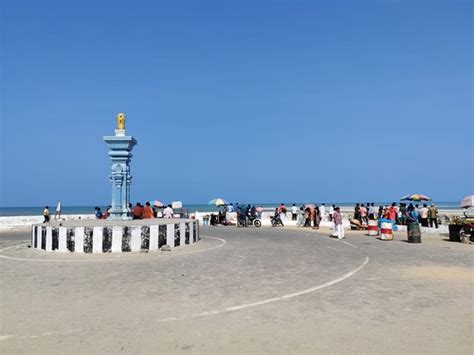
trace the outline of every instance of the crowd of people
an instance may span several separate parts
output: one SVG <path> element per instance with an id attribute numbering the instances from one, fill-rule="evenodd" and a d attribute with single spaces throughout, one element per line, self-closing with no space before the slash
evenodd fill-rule
<path id="1" fill-rule="evenodd" d="M 155 207 L 157 206 L 151 206 L 150 202 L 146 202 L 144 207 L 140 202 L 137 202 L 135 206 L 129 203 L 129 207 L 132 212 L 132 217 L 134 220 L 141 219 L 164 218 L 173 218 L 174 212 L 171 205 L 166 206 L 164 209 Z M 106 219 L 110 216 L 110 212 L 111 206 L 109 206 L 103 214 L 100 207 L 95 207 L 95 217 L 98 219 Z"/>
<path id="2" fill-rule="evenodd" d="M 425 204 L 421 207 L 417 204 L 411 204 L 402 203 L 398 206 L 394 201 L 390 206 L 383 206 L 375 207 L 374 203 L 361 204 L 357 203 L 354 209 L 354 219 L 360 222 L 360 225 L 367 226 L 369 220 L 379 220 L 384 219 L 392 221 L 397 224 L 401 225 L 405 225 L 411 222 L 418 222 L 424 227 L 433 227 L 438 228 L 439 219 L 437 207 L 433 203 L 429 208 L 427 204 Z"/>

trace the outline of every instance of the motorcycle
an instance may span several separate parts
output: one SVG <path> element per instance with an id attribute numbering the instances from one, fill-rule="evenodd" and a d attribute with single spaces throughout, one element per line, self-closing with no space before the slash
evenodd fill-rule
<path id="1" fill-rule="evenodd" d="M 280 226 L 282 227 L 284 226 L 280 216 L 272 216 L 271 219 L 271 223 L 272 227 L 276 227 Z"/>
<path id="2" fill-rule="evenodd" d="M 255 216 L 249 215 L 248 216 L 246 219 L 242 218 L 237 218 L 237 227 L 247 227 L 248 225 L 252 225 L 255 227 L 261 227 L 261 220 Z"/>

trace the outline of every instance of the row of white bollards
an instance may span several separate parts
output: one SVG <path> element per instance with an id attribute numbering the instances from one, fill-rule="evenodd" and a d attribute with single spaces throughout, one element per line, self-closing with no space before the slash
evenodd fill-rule
<path id="1" fill-rule="evenodd" d="M 31 243 L 32 248 L 48 251 L 53 251 L 53 229 L 57 230 L 58 237 L 57 252 L 70 252 L 67 246 L 68 232 L 68 227 L 57 227 L 38 225 L 32 226 Z M 123 252 L 122 248 L 125 226 L 112 226 L 111 246 L 110 251 L 114 253 L 119 253 Z M 189 231 L 189 235 L 188 244 L 194 244 L 195 225 L 196 221 L 179 223 L 179 245 L 182 246 L 186 244 L 186 230 L 188 225 Z M 92 230 L 92 253 L 103 253 L 103 245 L 104 241 L 103 237 L 104 231 L 104 227 L 95 226 Z M 85 231 L 85 227 L 72 227 L 74 238 L 74 253 L 84 253 L 85 240 L 86 236 Z M 142 244 L 142 226 L 132 226 L 130 236 L 130 252 L 137 252 L 141 250 Z M 160 225 L 149 225 L 149 244 L 148 251 L 159 250 L 159 229 Z M 166 244 L 171 248 L 175 248 L 175 223 L 163 224 L 166 228 Z M 199 240 L 198 230 L 196 230 L 196 239 Z M 43 233 L 45 238 L 44 249 L 43 246 Z"/>

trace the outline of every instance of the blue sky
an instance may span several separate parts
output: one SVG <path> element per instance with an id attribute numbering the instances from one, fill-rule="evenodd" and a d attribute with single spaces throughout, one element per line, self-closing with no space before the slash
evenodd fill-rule
<path id="1" fill-rule="evenodd" d="M 109 162 L 102 136 L 114 133 L 117 112 L 127 112 L 127 132 L 138 140 L 132 164 L 132 200 L 182 200 L 186 203 L 201 203 L 218 196 L 234 201 L 264 202 L 295 201 L 350 201 L 393 200 L 409 192 L 426 193 L 438 201 L 456 201 L 473 192 L 472 5 L 470 1 L 152 1 L 107 2 L 11 1 L 1 2 L 1 142 L 0 206 L 54 205 L 58 199 L 69 205 L 107 204 L 110 200 Z"/>

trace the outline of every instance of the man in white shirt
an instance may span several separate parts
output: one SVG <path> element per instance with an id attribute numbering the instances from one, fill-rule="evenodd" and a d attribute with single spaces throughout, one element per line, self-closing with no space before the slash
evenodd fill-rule
<path id="1" fill-rule="evenodd" d="M 326 219 L 326 215 L 325 204 L 323 203 L 320 207 L 320 211 L 321 221 L 325 221 Z"/>
<path id="2" fill-rule="evenodd" d="M 332 205 L 329 209 L 329 219 L 332 223 L 333 219 L 333 216 L 335 205 Z"/>
<path id="3" fill-rule="evenodd" d="M 295 204 L 293 204 L 292 209 L 292 220 L 295 221 L 297 220 L 298 209 Z"/>
<path id="4" fill-rule="evenodd" d="M 428 219 L 429 209 L 427 208 L 427 204 L 424 204 L 422 208 L 421 208 L 419 213 L 420 217 L 420 221 L 422 226 L 424 227 L 428 227 Z"/>
<path id="5" fill-rule="evenodd" d="M 173 210 L 171 206 L 172 205 L 168 205 L 164 210 L 163 212 L 164 218 L 172 218 L 173 216 Z"/>
<path id="6" fill-rule="evenodd" d="M 61 217 L 61 202 L 59 201 L 56 208 L 56 211 L 54 219 L 60 219 Z"/>

